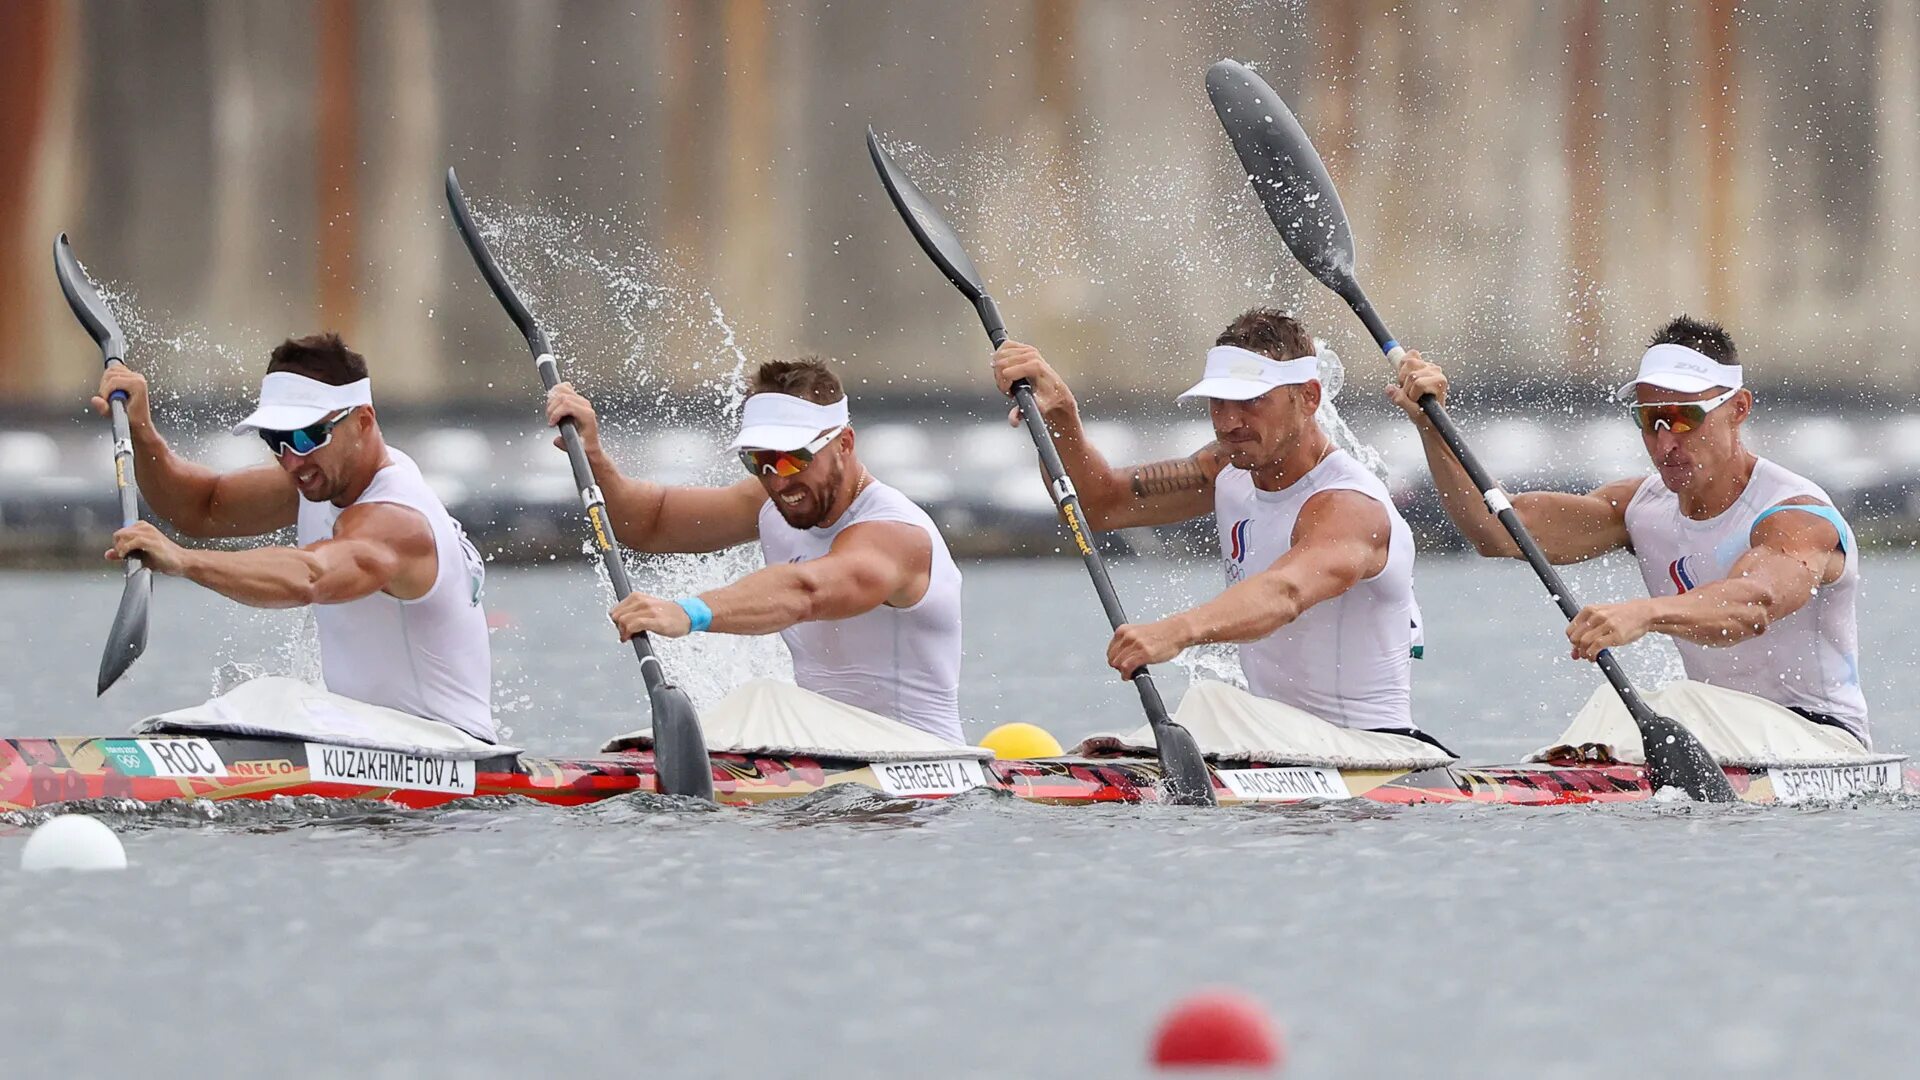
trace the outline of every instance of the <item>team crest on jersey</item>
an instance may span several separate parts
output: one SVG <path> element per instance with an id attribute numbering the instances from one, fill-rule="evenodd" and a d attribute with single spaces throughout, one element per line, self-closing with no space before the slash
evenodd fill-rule
<path id="1" fill-rule="evenodd" d="M 1244 518 L 1234 523 L 1228 533 L 1229 539 L 1227 557 L 1236 564 L 1244 564 L 1247 554 L 1247 531 L 1250 525 L 1251 518 Z"/>
<path id="2" fill-rule="evenodd" d="M 1226 542 L 1224 546 L 1226 580 L 1229 585 L 1236 584 L 1244 577 L 1244 566 L 1248 553 L 1247 536 L 1251 518 L 1243 518 L 1233 524 L 1226 534 Z"/>
<path id="3" fill-rule="evenodd" d="M 1698 574 L 1700 555 L 1688 555 L 1670 563 L 1669 576 L 1676 588 L 1676 593 L 1684 593 L 1697 587 L 1699 580 Z"/>

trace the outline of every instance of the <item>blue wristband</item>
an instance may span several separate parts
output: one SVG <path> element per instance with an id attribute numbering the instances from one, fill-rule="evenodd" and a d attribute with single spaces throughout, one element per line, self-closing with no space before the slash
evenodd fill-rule
<path id="1" fill-rule="evenodd" d="M 690 632 L 702 632 L 708 630 L 713 620 L 713 613 L 708 604 L 696 596 L 677 599 L 675 603 L 685 611 L 690 621 Z"/>

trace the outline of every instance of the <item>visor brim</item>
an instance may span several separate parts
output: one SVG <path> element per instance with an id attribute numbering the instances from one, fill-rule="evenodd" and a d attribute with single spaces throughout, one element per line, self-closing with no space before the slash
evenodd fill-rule
<path id="1" fill-rule="evenodd" d="M 1228 377 L 1204 378 L 1179 395 L 1177 399 L 1200 398 L 1240 401 L 1252 400 L 1279 388 L 1277 385 L 1251 380 Z"/>
<path id="2" fill-rule="evenodd" d="M 242 435 L 261 430 L 284 431 L 294 431 L 318 422 L 340 411 L 342 409 L 308 405 L 279 404 L 261 407 L 231 428 L 232 435 Z"/>
<path id="3" fill-rule="evenodd" d="M 821 434 L 821 430 L 813 427 L 778 425 L 757 425 L 743 428 L 730 445 L 732 449 L 791 451 L 803 448 Z"/>
<path id="4" fill-rule="evenodd" d="M 1623 384 L 1614 391 L 1614 399 L 1625 404 L 1634 404 L 1636 400 L 1635 388 L 1644 385 L 1680 393 L 1699 393 L 1711 390 L 1725 390 L 1730 389 L 1707 378 L 1679 373 L 1663 373 L 1644 378 L 1636 379 Z"/>

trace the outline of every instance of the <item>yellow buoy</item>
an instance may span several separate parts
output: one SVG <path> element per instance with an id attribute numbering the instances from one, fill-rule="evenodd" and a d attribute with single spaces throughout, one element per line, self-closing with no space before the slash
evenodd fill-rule
<path id="1" fill-rule="evenodd" d="M 1034 724 L 1022 722 L 1012 722 L 995 727 L 979 740 L 979 745 L 993 750 L 999 759 L 1028 759 L 1060 756 L 1063 752 L 1061 745 L 1048 731 Z"/>

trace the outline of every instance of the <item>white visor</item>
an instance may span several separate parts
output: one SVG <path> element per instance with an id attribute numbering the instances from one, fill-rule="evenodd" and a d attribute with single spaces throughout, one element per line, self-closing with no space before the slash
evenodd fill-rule
<path id="1" fill-rule="evenodd" d="M 761 391 L 748 397 L 742 408 L 742 428 L 731 446 L 736 449 L 788 451 L 804 447 L 825 431 L 850 424 L 849 405 L 845 397 L 830 405 L 820 405 L 795 396 Z"/>
<path id="2" fill-rule="evenodd" d="M 259 430 L 291 431 L 308 426 L 345 409 L 372 404 L 370 379 L 364 378 L 346 385 L 332 385 L 291 372 L 269 372 L 262 381 L 258 408 L 231 429 L 233 434 L 240 435 Z"/>
<path id="3" fill-rule="evenodd" d="M 1320 359 L 1316 354 L 1281 362 L 1238 346 L 1216 346 L 1208 350 L 1203 378 L 1178 397 L 1182 398 L 1199 397 L 1238 401 L 1251 400 L 1281 386 L 1302 384 L 1320 378 Z"/>
<path id="4" fill-rule="evenodd" d="M 1686 393 L 1696 393 L 1715 388 L 1734 390 L 1743 387 L 1741 366 L 1722 364 L 1691 348 L 1679 344 L 1663 343 L 1650 347 L 1641 360 L 1637 377 L 1619 387 L 1615 392 L 1616 399 L 1628 403 L 1636 401 L 1635 387 L 1645 385 Z"/>

